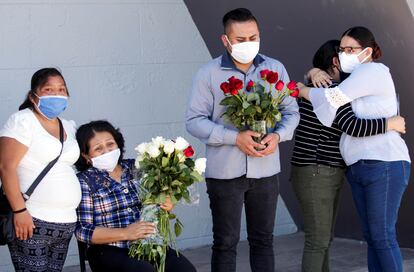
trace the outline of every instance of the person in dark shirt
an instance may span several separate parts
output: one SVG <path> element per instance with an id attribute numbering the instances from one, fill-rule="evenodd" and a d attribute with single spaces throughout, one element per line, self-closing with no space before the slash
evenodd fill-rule
<path id="1" fill-rule="evenodd" d="M 398 116 L 390 118 L 370 119 L 360 119 L 355 116 L 350 103 L 344 105 L 338 109 L 336 117 L 332 127 L 327 127 L 322 125 L 313 111 L 311 102 L 303 98 L 298 99 L 300 115 L 300 122 L 296 130 L 294 151 L 291 161 L 292 166 L 291 181 L 303 213 L 304 219 L 305 242 L 302 263 L 302 271 L 311 272 L 329 271 L 329 247 L 333 238 L 333 233 L 340 194 L 345 178 L 345 164 L 340 153 L 339 146 L 341 135 L 345 133 L 354 137 L 366 137 L 384 133 L 389 130 L 396 130 L 402 133 L 405 129 L 404 118 Z M 341 72 L 338 56 L 336 49 L 340 44 L 340 40 L 331 40 L 324 43 L 316 52 L 313 59 L 313 66 L 321 71 L 325 71 L 333 81 L 323 80 L 324 85 L 329 84 L 332 88 L 349 75 Z M 315 77 L 323 78 L 322 73 L 313 73 L 313 82 L 319 86 L 320 82 Z"/>

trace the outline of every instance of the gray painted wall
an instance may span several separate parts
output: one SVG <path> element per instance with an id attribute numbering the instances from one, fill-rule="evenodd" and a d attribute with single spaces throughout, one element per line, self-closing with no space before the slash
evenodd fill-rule
<path id="1" fill-rule="evenodd" d="M 0 0 L 0 126 L 16 111 L 30 86 L 30 78 L 37 69 L 48 66 L 56 66 L 61 69 L 66 79 L 71 95 L 68 109 L 64 114 L 64 118 L 75 120 L 78 125 L 99 118 L 107 119 L 120 127 L 126 139 L 127 157 L 135 157 L 133 148 L 139 143 L 157 135 L 168 137 L 185 136 L 194 144 L 200 157 L 205 152 L 199 141 L 187 135 L 184 125 L 184 114 L 187 97 L 193 75 L 200 66 L 212 58 L 183 1 L 179 0 L 86 0 L 82 1 L 68 0 L 45 1 L 39 0 Z M 212 240 L 211 230 L 212 226 L 205 185 L 203 182 L 194 188 L 194 205 L 180 205 L 176 210 L 185 225 L 185 230 L 178 243 L 181 248 L 209 244 Z M 296 227 L 281 200 L 278 205 L 276 234 L 296 232 Z M 12 270 L 6 246 L 0 248 L 0 271 Z M 66 265 L 78 263 L 76 245 L 72 243 Z M 245 239 L 245 226 L 243 222 L 242 239 Z"/>

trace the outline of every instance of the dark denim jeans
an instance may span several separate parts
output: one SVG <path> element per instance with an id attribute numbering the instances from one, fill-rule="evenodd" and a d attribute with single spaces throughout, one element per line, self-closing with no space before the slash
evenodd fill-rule
<path id="1" fill-rule="evenodd" d="M 351 186 L 354 200 L 361 220 L 363 233 L 368 245 L 368 268 L 370 272 L 402 272 L 402 258 L 397 240 L 395 227 L 401 200 L 408 183 L 410 172 L 410 163 L 403 161 L 394 161 L 390 162 L 374 160 L 361 160 L 347 168 L 347 178 Z"/>
<path id="2" fill-rule="evenodd" d="M 251 179 L 244 177 L 229 180 L 207 179 L 207 192 L 209 196 L 213 222 L 213 235 L 214 241 L 212 251 L 211 271 L 216 272 L 229 272 L 236 271 L 236 264 L 237 246 L 240 236 L 241 217 L 243 205 L 245 206 L 248 240 L 250 248 L 250 264 L 252 272 L 272 272 L 275 270 L 273 245 L 273 233 L 278 192 L 278 176 L 267 177 L 269 178 L 255 179 Z"/>

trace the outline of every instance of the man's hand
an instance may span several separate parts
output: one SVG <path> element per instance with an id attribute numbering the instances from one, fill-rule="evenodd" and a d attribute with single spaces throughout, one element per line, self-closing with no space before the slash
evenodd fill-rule
<path id="1" fill-rule="evenodd" d="M 252 137 L 259 137 L 260 133 L 255 132 L 248 130 L 240 132 L 239 133 L 236 140 L 236 144 L 241 151 L 248 155 L 252 157 L 263 157 L 264 155 L 258 152 L 255 148 L 262 149 L 266 148 L 264 147 L 266 146 L 255 142 Z"/>
<path id="2" fill-rule="evenodd" d="M 279 140 L 280 142 L 280 138 L 279 134 L 275 133 L 270 133 L 263 139 L 261 143 L 267 147 L 263 150 L 262 150 L 258 152 L 264 156 L 265 156 L 269 155 L 275 152 L 278 146 Z"/>

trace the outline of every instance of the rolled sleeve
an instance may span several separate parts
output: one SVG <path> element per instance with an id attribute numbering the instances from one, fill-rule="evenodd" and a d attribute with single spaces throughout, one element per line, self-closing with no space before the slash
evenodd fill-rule
<path id="1" fill-rule="evenodd" d="M 76 238 L 80 241 L 90 244 L 92 243 L 92 239 L 93 233 L 95 229 L 94 220 L 94 213 L 93 202 L 92 198 L 90 194 L 89 186 L 84 182 L 80 176 L 79 180 L 81 184 L 82 198 L 79 206 L 77 209 L 77 213 L 78 217 L 77 226 L 75 232 Z"/>

